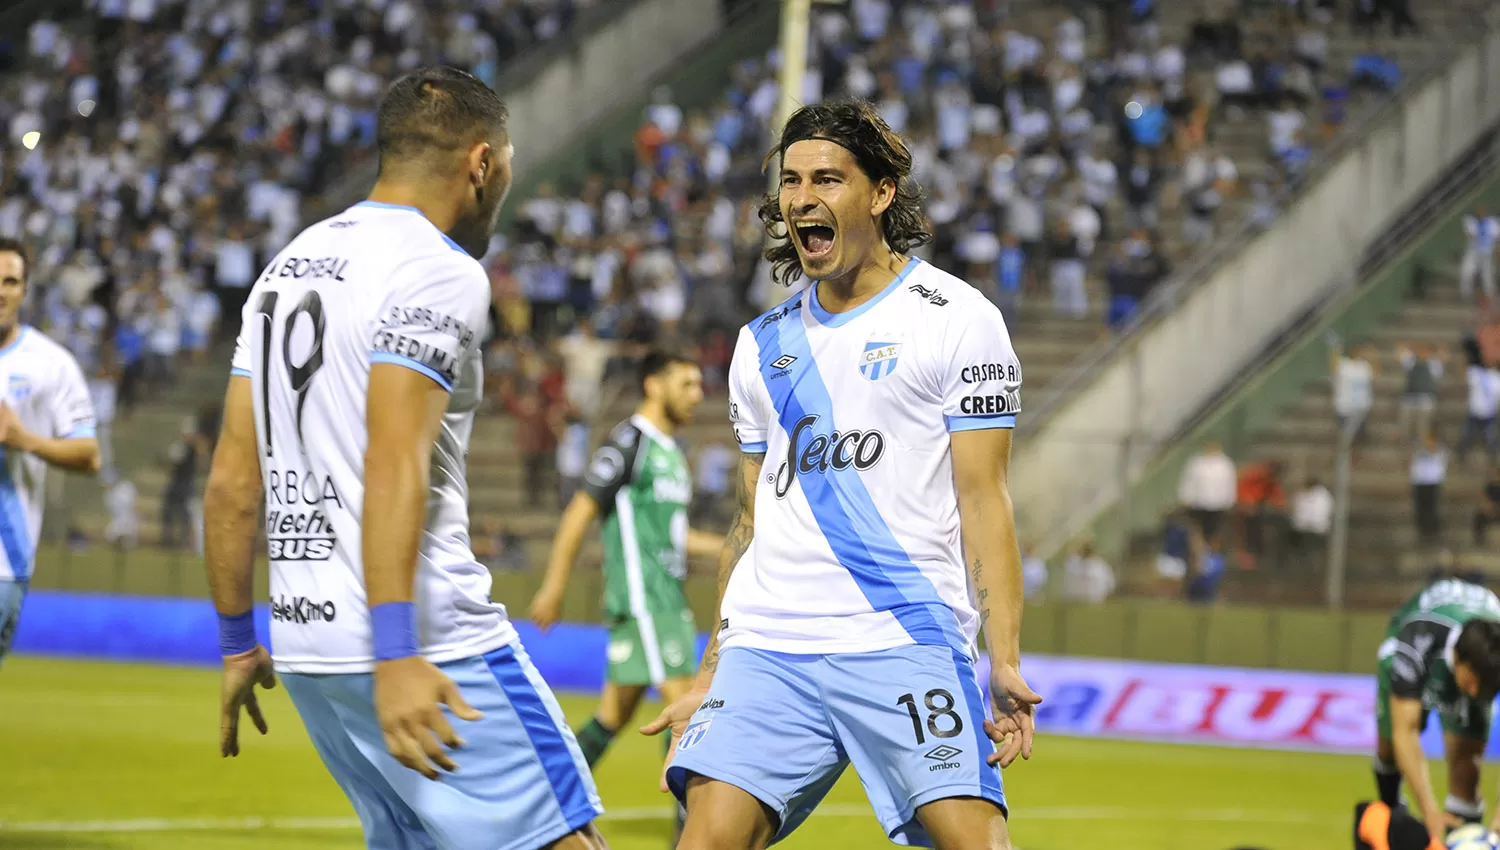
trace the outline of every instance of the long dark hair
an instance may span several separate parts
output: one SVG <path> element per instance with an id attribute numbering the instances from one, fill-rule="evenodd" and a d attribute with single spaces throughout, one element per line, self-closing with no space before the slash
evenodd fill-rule
<path id="1" fill-rule="evenodd" d="M 873 183 L 889 178 L 896 184 L 895 197 L 880 218 L 884 240 L 892 250 L 902 254 L 931 240 L 921 208 L 922 190 L 911 176 L 912 155 L 904 140 L 892 130 L 874 107 L 859 100 L 839 100 L 800 108 L 788 119 L 779 141 L 763 160 L 762 171 L 767 171 L 795 142 L 812 139 L 831 141 L 847 149 Z M 790 239 L 781 209 L 779 189 L 764 196 L 758 211 L 767 234 L 775 243 L 765 251 L 765 257 L 772 265 L 773 281 L 789 285 L 803 274 L 795 246 Z"/>

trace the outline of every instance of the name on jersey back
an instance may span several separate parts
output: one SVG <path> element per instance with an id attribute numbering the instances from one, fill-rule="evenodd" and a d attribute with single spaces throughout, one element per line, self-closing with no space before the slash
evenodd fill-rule
<path id="1" fill-rule="evenodd" d="M 344 273 L 351 261 L 342 257 L 300 258 L 292 257 L 284 260 L 274 271 L 275 277 L 298 279 L 330 279 L 345 283 Z"/>

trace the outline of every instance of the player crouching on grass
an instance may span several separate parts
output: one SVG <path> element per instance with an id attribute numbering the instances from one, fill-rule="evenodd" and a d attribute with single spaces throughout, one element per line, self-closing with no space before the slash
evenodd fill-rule
<path id="1" fill-rule="evenodd" d="M 1430 584 L 1401 607 L 1392 617 L 1379 652 L 1377 671 L 1377 721 L 1379 738 L 1374 770 L 1381 803 L 1392 810 L 1392 820 L 1406 819 L 1399 809 L 1402 778 L 1409 783 L 1432 847 L 1441 848 L 1448 828 L 1484 818 L 1479 795 L 1480 764 L 1489 736 L 1493 700 L 1500 689 L 1500 598 L 1484 587 L 1456 578 L 1445 578 Z M 1436 707 L 1442 722 L 1449 775 L 1446 803 L 1440 808 L 1434 795 L 1420 739 L 1429 711 Z M 1367 846 L 1379 846 L 1367 836 Z"/>

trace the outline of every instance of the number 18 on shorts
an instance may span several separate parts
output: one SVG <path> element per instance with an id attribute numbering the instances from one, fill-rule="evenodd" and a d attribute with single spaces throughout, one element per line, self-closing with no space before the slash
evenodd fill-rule
<path id="1" fill-rule="evenodd" d="M 883 828 L 895 843 L 924 846 L 932 844 L 915 818 L 917 807 L 950 797 L 979 797 L 1005 808 L 1000 772 L 985 761 L 995 750 L 983 729 L 988 712 L 969 657 L 948 647 L 913 645 L 875 652 L 826 655 L 794 655 L 737 647 L 724 650 L 709 695 L 686 727 L 667 778 L 674 793 L 683 800 L 688 776 L 698 774 L 742 788 L 777 812 L 780 822 L 777 840 L 786 837 L 807 817 L 849 764 L 855 766 Z"/>

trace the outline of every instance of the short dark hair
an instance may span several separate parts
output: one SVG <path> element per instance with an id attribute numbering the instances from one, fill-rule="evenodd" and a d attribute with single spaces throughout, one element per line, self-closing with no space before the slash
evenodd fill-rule
<path id="1" fill-rule="evenodd" d="M 662 374 L 670 367 L 677 364 L 697 365 L 695 360 L 683 353 L 665 349 L 652 349 L 645 354 L 638 366 L 638 381 L 643 393 L 646 380 Z"/>
<path id="2" fill-rule="evenodd" d="M 1454 647 L 1454 655 L 1457 660 L 1469 665 L 1479 679 L 1481 694 L 1493 698 L 1500 690 L 1500 621 L 1485 619 L 1474 619 L 1464 624 Z"/>
<path id="3" fill-rule="evenodd" d="M 457 152 L 480 142 L 500 139 L 507 133 L 508 110 L 498 94 L 472 74 L 447 66 L 419 68 L 398 78 L 386 92 L 378 109 L 376 138 L 381 170 L 400 162 L 425 159 L 431 155 Z"/>
<path id="4" fill-rule="evenodd" d="M 16 238 L 0 236 L 0 254 L 7 253 L 14 253 L 19 256 L 23 264 L 22 283 L 26 283 L 31 269 L 31 255 L 23 242 Z"/>
<path id="5" fill-rule="evenodd" d="M 776 145 L 763 159 L 762 170 L 769 170 L 774 159 L 784 158 L 787 148 L 799 141 L 818 139 L 833 142 L 849 151 L 863 172 L 874 182 L 890 178 L 896 185 L 895 197 L 880 219 L 886 243 L 899 254 L 930 241 L 921 207 L 922 191 L 911 175 L 913 160 L 909 147 L 871 104 L 859 100 L 841 99 L 800 108 L 790 116 Z M 777 243 L 765 251 L 765 257 L 772 265 L 773 279 L 784 284 L 794 282 L 802 273 L 795 245 L 791 242 L 782 215 L 778 190 L 764 197 L 758 212 L 767 233 Z"/>

